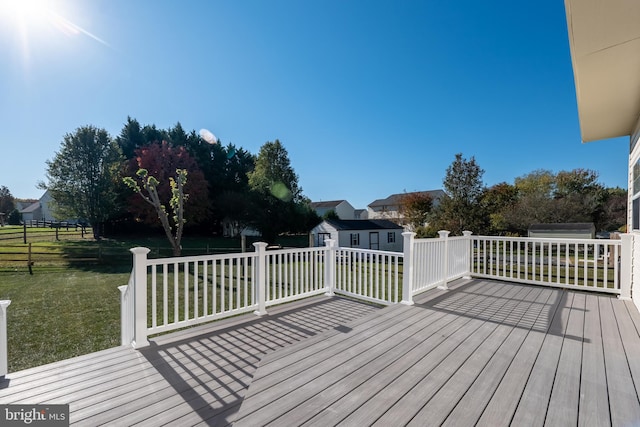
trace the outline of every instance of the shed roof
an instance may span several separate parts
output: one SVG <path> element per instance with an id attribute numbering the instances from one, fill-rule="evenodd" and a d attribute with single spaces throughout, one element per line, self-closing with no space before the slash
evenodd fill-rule
<path id="1" fill-rule="evenodd" d="M 389 220 L 349 220 L 331 219 L 327 219 L 326 222 L 338 230 L 372 230 L 403 229 L 403 227 Z"/>
<path id="2" fill-rule="evenodd" d="M 529 227 L 529 231 L 586 231 L 591 232 L 596 226 L 592 223 L 552 223 L 548 224 L 533 224 Z"/>

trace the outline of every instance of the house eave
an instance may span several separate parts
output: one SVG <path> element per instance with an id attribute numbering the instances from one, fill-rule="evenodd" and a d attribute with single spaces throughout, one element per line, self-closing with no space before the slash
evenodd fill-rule
<path id="1" fill-rule="evenodd" d="M 582 0 L 565 0 L 565 5 L 571 57 L 573 69 L 582 142 L 588 142 L 632 135 L 640 116 L 640 46 L 640 2 L 624 0 L 594 0 L 586 2 Z"/>

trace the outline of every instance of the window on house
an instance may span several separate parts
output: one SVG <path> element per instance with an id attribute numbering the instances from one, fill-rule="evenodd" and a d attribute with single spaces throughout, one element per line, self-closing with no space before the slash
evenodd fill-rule
<path id="1" fill-rule="evenodd" d="M 356 247 L 360 245 L 359 238 L 359 234 L 357 233 L 351 233 L 350 235 L 351 247 Z"/>
<path id="2" fill-rule="evenodd" d="M 395 232 L 388 232 L 388 243 L 395 243 L 396 239 Z"/>

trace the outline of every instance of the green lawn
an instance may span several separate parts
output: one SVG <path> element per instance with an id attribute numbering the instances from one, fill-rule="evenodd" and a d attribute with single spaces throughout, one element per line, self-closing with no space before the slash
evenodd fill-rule
<path id="1" fill-rule="evenodd" d="M 7 323 L 9 354 L 8 360 L 10 372 L 112 347 L 120 344 L 120 307 L 118 286 L 127 284 L 130 272 L 130 266 L 84 269 L 72 268 L 48 268 L 30 276 L 28 272 L 0 272 L 0 299 L 8 299 L 12 301 L 7 312 Z"/>
<path id="2" fill-rule="evenodd" d="M 143 245 L 152 249 L 150 257 L 171 256 L 170 245 L 162 236 L 150 238 L 133 238 L 125 240 L 106 239 L 98 243 L 89 239 L 32 243 L 32 275 L 27 267 L 28 245 L 0 240 L 0 300 L 12 300 L 8 309 L 7 324 L 9 352 L 9 371 L 20 370 L 120 345 L 120 294 L 117 286 L 127 285 L 132 265 L 132 257 L 128 248 Z M 183 255 L 240 251 L 240 241 L 236 239 L 186 237 L 183 241 Z M 306 236 L 284 239 L 281 243 L 284 247 L 307 242 Z M 7 227 L 0 227 L 0 232 L 7 232 Z"/>

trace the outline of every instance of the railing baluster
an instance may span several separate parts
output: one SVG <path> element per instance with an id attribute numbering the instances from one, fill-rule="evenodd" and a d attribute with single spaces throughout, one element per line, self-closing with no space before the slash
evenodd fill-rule
<path id="1" fill-rule="evenodd" d="M 199 317 L 199 312 L 198 308 L 199 302 L 199 286 L 198 263 L 196 260 L 193 264 L 194 268 L 193 281 L 194 296 L 193 301 L 193 318 L 196 319 Z"/>
<path id="2" fill-rule="evenodd" d="M 151 296 L 152 308 L 151 306 L 152 314 L 152 326 L 154 329 L 157 325 L 157 271 L 157 266 L 151 266 Z"/>
<path id="3" fill-rule="evenodd" d="M 219 260 L 213 260 L 211 263 L 211 305 L 212 307 L 211 314 L 214 315 L 219 313 L 218 308 L 218 265 Z"/>

